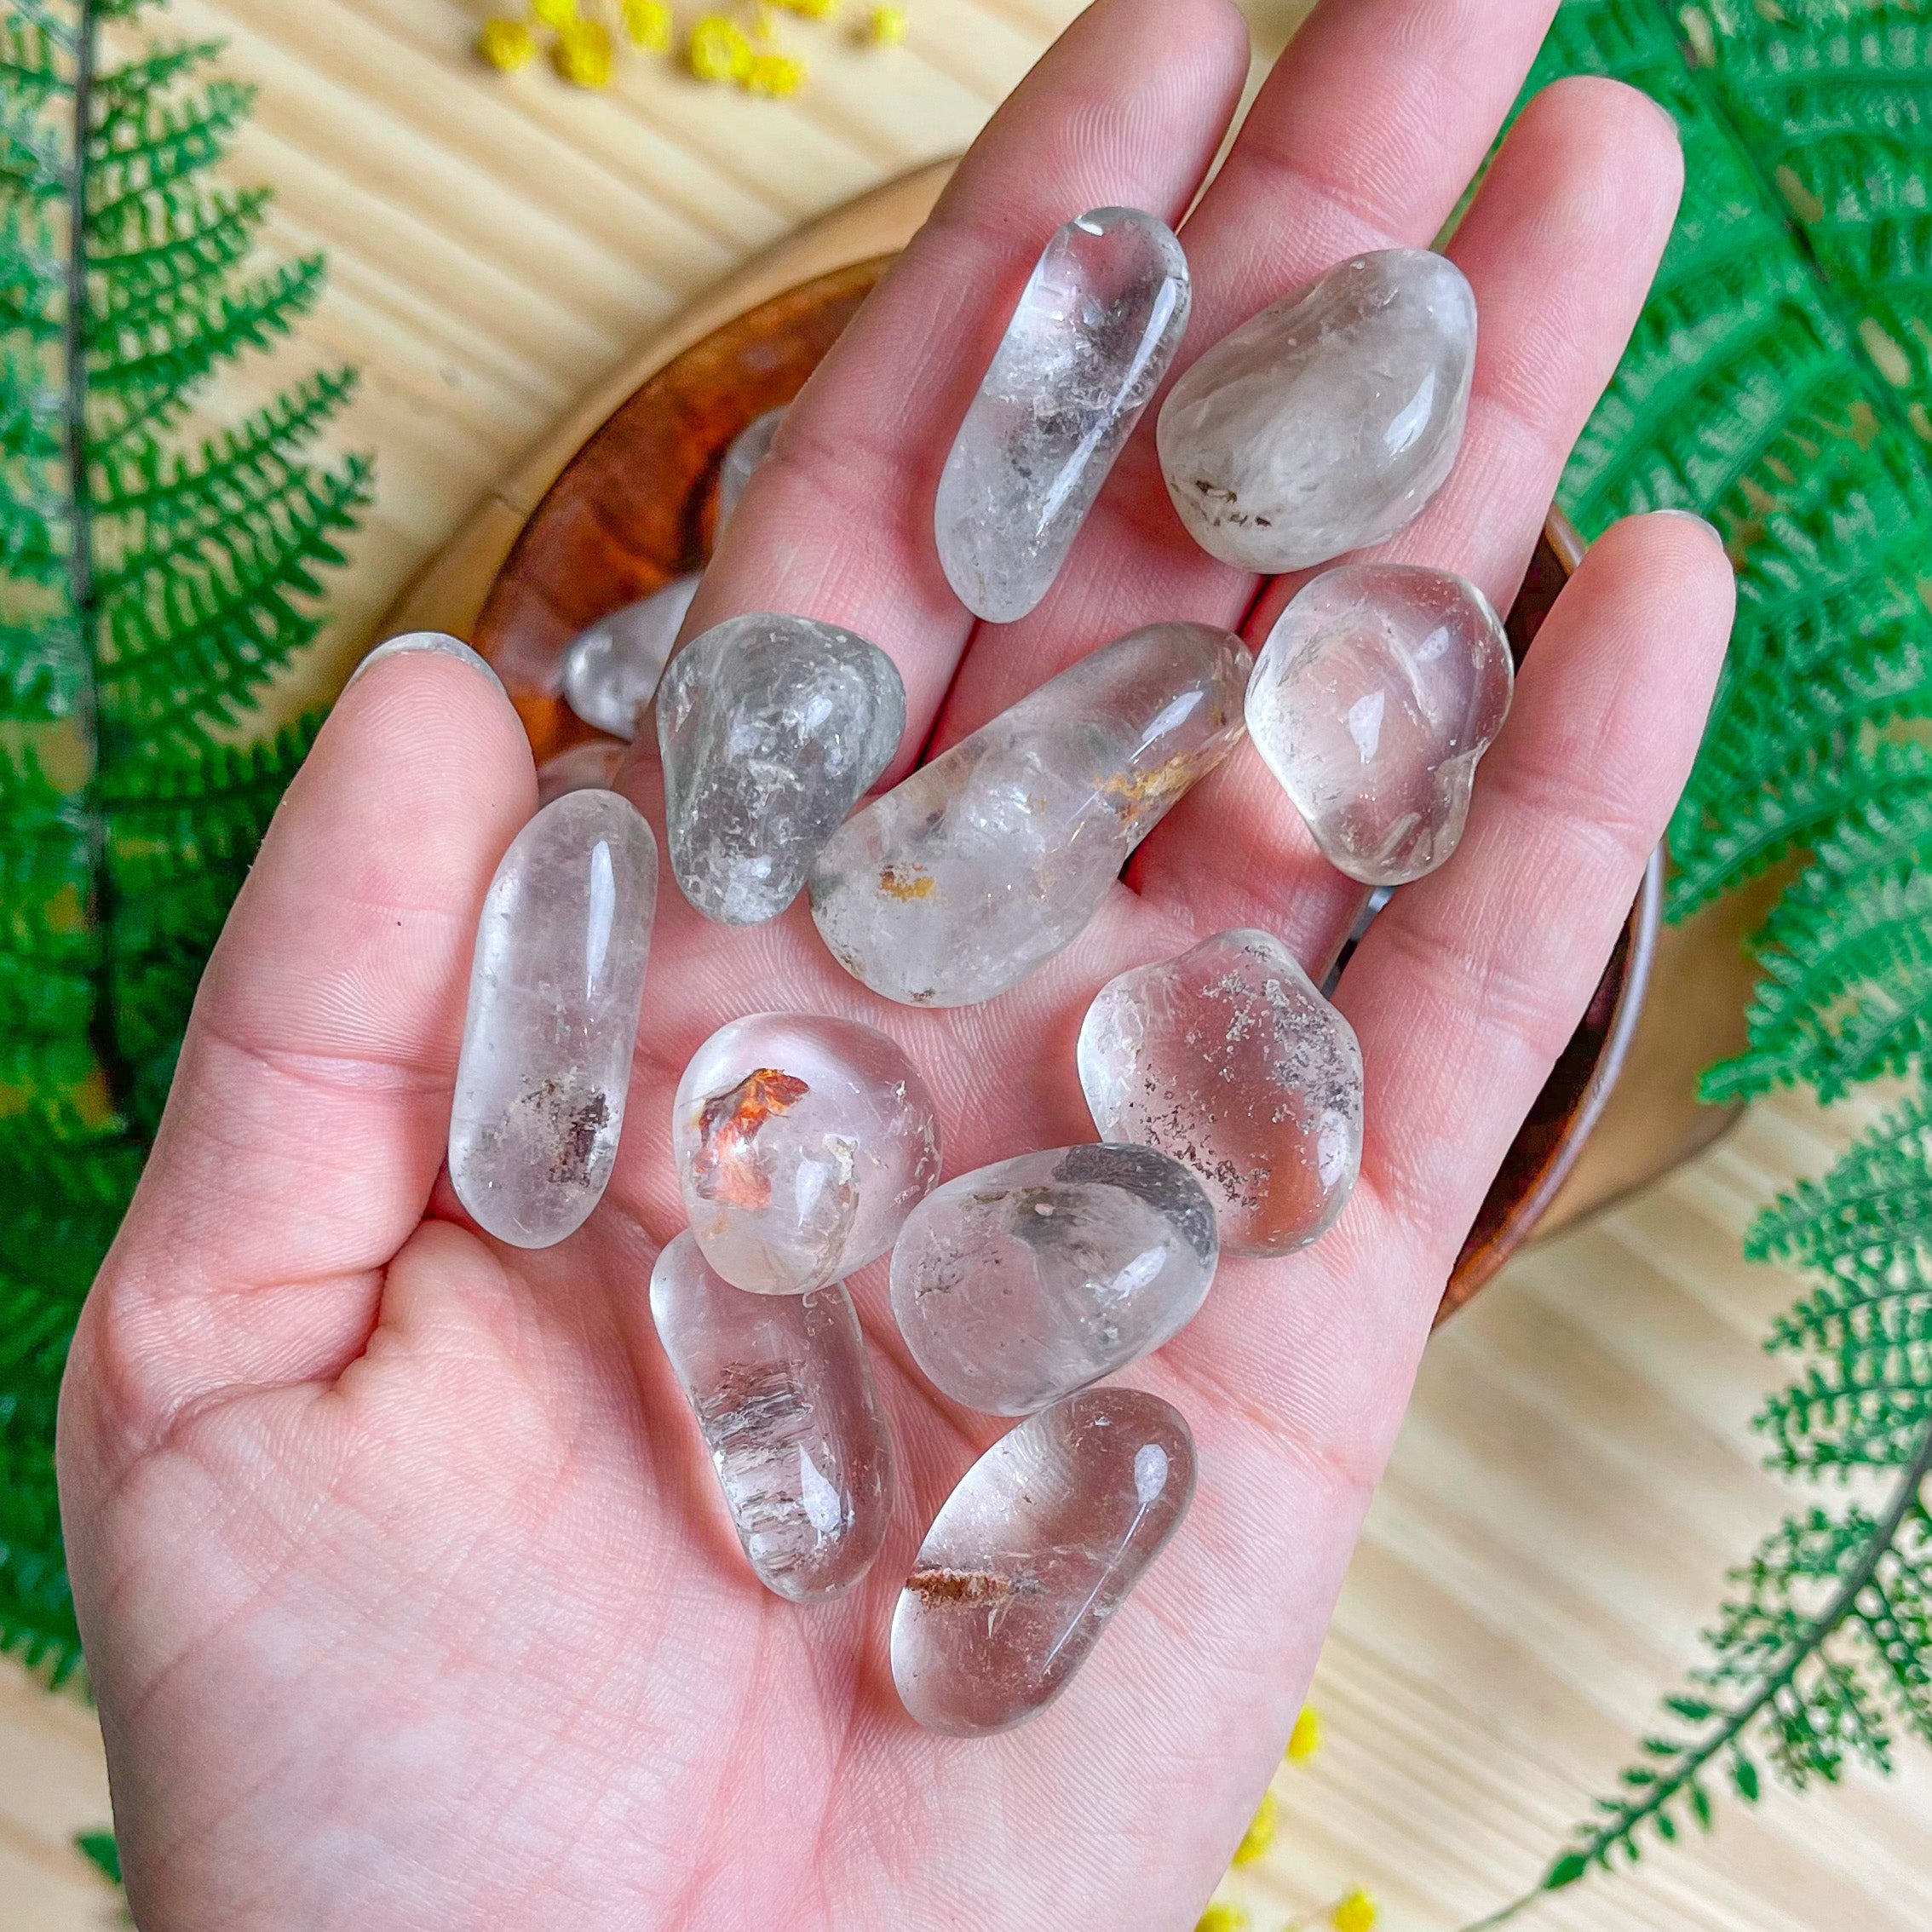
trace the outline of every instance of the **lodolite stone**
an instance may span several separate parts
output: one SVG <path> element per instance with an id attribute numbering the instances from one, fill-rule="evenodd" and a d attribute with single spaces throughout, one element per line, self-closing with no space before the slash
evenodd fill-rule
<path id="1" fill-rule="evenodd" d="M 755 418 L 728 446 L 721 467 L 714 536 L 714 545 L 734 515 L 753 474 L 768 456 L 779 428 L 788 411 L 783 406 L 766 411 Z"/>
<path id="2" fill-rule="evenodd" d="M 1277 939 L 1249 929 L 1217 934 L 1179 957 L 1122 975 L 1101 991 L 1084 1017 L 1076 1052 L 1080 1078 L 1095 1124 L 1105 1140 L 1155 1147 L 1190 1168 L 1213 1203 L 1222 1251 L 1245 1256 L 1283 1256 L 1316 1239 L 1340 1214 L 1359 1173 L 1362 1135 L 1362 1061 L 1355 1034 Z"/>
<path id="3" fill-rule="evenodd" d="M 1140 1146 L 1087 1146 L 1030 1153 L 960 1176 L 934 1191 L 911 1212 L 894 1250 L 891 1270 L 891 1303 L 906 1345 L 928 1378 L 947 1396 L 986 1413 L 1025 1415 L 1134 1361 L 1164 1344 L 1199 1311 L 1214 1277 L 1218 1247 L 1213 1208 L 1193 1173 L 1163 1153 Z"/>
<path id="4" fill-rule="evenodd" d="M 574 1232 L 594 1209 L 610 1177 L 623 1121 L 655 910 L 658 854 L 651 828 L 623 796 L 602 790 L 572 791 L 538 811 L 509 848 L 488 889 L 479 925 L 449 1133 L 448 1163 L 452 1183 L 465 1208 L 489 1233 L 520 1248 L 547 1248 Z"/>
<path id="5" fill-rule="evenodd" d="M 1094 653 L 929 763 L 848 821 L 825 847 L 812 872 L 813 914 L 832 955 L 875 992 L 904 1003 L 949 1007 L 983 1003 L 1015 985 L 1075 938 L 1112 888 L 1127 857 L 1172 806 L 1239 743 L 1250 654 L 1233 634 L 1200 624 L 1172 622 L 1141 630 Z"/>
<path id="6" fill-rule="evenodd" d="M 1417 515 L 1450 475 L 1465 426 L 1474 371 L 1477 321 L 1473 290 L 1455 265 L 1431 252 L 1405 248 L 1367 255 L 1341 264 L 1304 294 L 1263 310 L 1205 353 L 1172 388 L 1158 420 L 1158 446 L 1170 497 L 1187 528 L 1210 554 L 1243 569 L 1274 573 L 1306 568 L 1392 536 Z"/>
<path id="7" fill-rule="evenodd" d="M 935 532 L 942 567 L 959 599 L 982 619 L 1012 622 L 1034 609 L 1051 586 L 1107 477 L 1165 373 L 1186 327 L 1191 297 L 1188 267 L 1178 239 L 1162 221 L 1136 210 L 1106 207 L 1079 216 L 1056 232 L 1038 262 L 949 454 L 936 494 Z"/>
<path id="8" fill-rule="evenodd" d="M 946 1500 L 925 1538 L 894 1613 L 890 1649 L 894 1683 L 909 1715 L 927 1729 L 958 1737 L 1006 1731 L 1037 1715 L 1067 1687 L 1113 1615 L 1179 1526 L 1192 1499 L 1197 1464 L 1191 1434 L 1181 1414 L 1155 1395 L 1112 1386 L 1079 1393 L 1018 1425 L 975 1463 Z"/>
<path id="9" fill-rule="evenodd" d="M 553 756 L 536 770 L 539 808 L 569 792 L 582 790 L 610 790 L 627 753 L 625 745 L 608 737 L 583 741 Z"/>
<path id="10" fill-rule="evenodd" d="M 701 913 L 722 923 L 749 926 L 776 917 L 795 900 L 819 851 L 893 758 L 906 726 L 906 699 L 900 673 L 882 651 L 852 632 L 804 618 L 758 613 L 730 619 L 693 640 L 675 658 L 658 695 L 658 715 L 671 867 L 685 895 Z"/>
<path id="11" fill-rule="evenodd" d="M 599 619 L 578 636 L 563 655 L 561 672 L 563 693 L 572 711 L 584 722 L 626 741 L 635 739 L 701 581 L 698 573 L 677 578 L 653 594 Z"/>
<path id="12" fill-rule="evenodd" d="M 883 1034 L 855 1021 L 809 1015 L 765 1014 L 737 1020 L 713 1034 L 688 1064 L 673 1102 L 673 1152 L 692 1231 L 710 1266 L 739 1290 L 791 1296 L 846 1278 L 889 1249 L 910 1211 L 939 1182 L 941 1168 L 937 1113 L 925 1083 L 898 1046 Z"/>
<path id="13" fill-rule="evenodd" d="M 805 1296 L 779 1297 L 747 1294 L 711 1271 L 688 1231 L 662 1251 L 653 1274 L 649 1300 L 658 1336 L 698 1420 L 745 1554 L 759 1580 L 779 1596 L 805 1604 L 837 1596 L 863 1579 L 878 1552 L 891 1514 L 892 1455 L 854 1307 L 843 1286 L 833 1284 Z"/>
<path id="14" fill-rule="evenodd" d="M 1394 887 L 1424 876 L 1448 860 L 1463 832 L 1477 762 L 1501 729 L 1512 700 L 1514 664 L 1503 623 L 1478 588 L 1448 572 L 1394 565 L 1350 565 L 1318 577 L 1287 607 L 1269 635 L 1246 696 L 1247 724 L 1258 750 L 1311 828 L 1325 855 L 1343 872 L 1367 884 Z"/>

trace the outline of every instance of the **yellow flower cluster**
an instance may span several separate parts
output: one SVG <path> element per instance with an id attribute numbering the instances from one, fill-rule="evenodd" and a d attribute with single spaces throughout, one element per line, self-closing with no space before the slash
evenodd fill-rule
<path id="1" fill-rule="evenodd" d="M 1376 1903 L 1367 1893 L 1358 1888 L 1352 1890 L 1335 1906 L 1329 1916 L 1335 1932 L 1371 1932 L 1378 1922 L 1379 1912 Z"/>
<path id="2" fill-rule="evenodd" d="M 759 46 L 737 23 L 722 14 L 702 18 L 693 30 L 688 52 L 690 70 L 699 78 L 710 82 L 736 83 L 750 93 L 776 98 L 795 94 L 808 78 L 804 62 L 783 52 Z M 767 28 L 761 9 L 760 37 Z"/>
<path id="3" fill-rule="evenodd" d="M 1323 1742 L 1323 1726 L 1319 1712 L 1312 1706 L 1307 1706 L 1301 1711 L 1293 1727 L 1285 1753 L 1288 1762 L 1297 1766 L 1304 1765 L 1313 1758 L 1320 1749 Z"/>
<path id="4" fill-rule="evenodd" d="M 1227 1901 L 1215 1901 L 1210 1905 L 1197 1923 L 1195 1932 L 1248 1932 L 1251 1923 L 1247 1913 L 1240 1906 Z"/>
<path id="5" fill-rule="evenodd" d="M 587 89 L 608 86 L 615 68 L 616 41 L 610 27 L 599 20 L 584 17 L 576 0 L 529 0 L 531 21 L 499 16 L 487 20 L 480 32 L 477 50 L 486 63 L 502 72 L 514 72 L 529 64 L 539 49 L 535 27 L 545 28 L 555 37 L 549 48 L 553 62 L 563 79 Z M 673 18 L 669 0 L 621 0 L 624 34 L 640 49 L 658 53 L 669 49 Z"/>
<path id="6" fill-rule="evenodd" d="M 1233 1856 L 1233 1865 L 1244 1866 L 1256 1862 L 1263 1856 L 1274 1843 L 1277 1829 L 1277 1805 L 1273 1791 L 1265 1793 L 1259 1808 Z"/>

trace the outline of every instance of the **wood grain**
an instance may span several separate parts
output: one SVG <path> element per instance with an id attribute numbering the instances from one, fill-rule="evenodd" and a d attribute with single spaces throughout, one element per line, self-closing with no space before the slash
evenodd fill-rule
<path id="1" fill-rule="evenodd" d="M 1795 1173 L 1820 1171 L 1856 1123 L 1775 1101 L 1663 1187 L 1517 1261 L 1431 1349 L 1404 1436 L 1349 1580 L 1315 1688 L 1331 1741 L 1310 1768 L 1283 1774 L 1284 1829 L 1270 1858 L 1228 1881 L 1264 1932 L 1361 1883 L 1383 1899 L 1387 1932 L 1444 1932 L 1518 1889 L 1610 1776 L 1694 1649 L 1721 1574 L 1777 1516 L 1784 1492 L 1759 1471 L 1747 1417 L 1774 1376 L 1756 1342 L 1792 1278 L 1741 1262 L 1738 1236 L 1752 1208 Z M 815 86 L 793 103 L 750 102 L 635 62 L 607 98 L 572 92 L 540 68 L 502 82 L 469 54 L 480 8 L 437 0 L 174 0 L 159 23 L 170 36 L 229 37 L 228 70 L 263 89 L 233 174 L 278 185 L 273 245 L 331 251 L 331 289 L 310 329 L 271 361 L 243 366 L 208 413 L 231 419 L 303 367 L 353 360 L 365 387 L 336 444 L 377 452 L 381 502 L 333 595 L 339 616 L 319 656 L 273 694 L 289 710 L 333 691 L 400 589 L 572 411 L 608 412 L 598 395 L 641 341 L 800 224 L 921 161 L 956 152 L 1076 6 L 1076 0 L 912 0 L 909 44 L 885 57 L 814 40 Z M 1900 1779 L 1725 1814 L 1716 1840 L 1652 1857 L 1640 1877 L 1579 1889 L 1526 1922 L 1571 1932 L 1921 1932 L 1932 1923 L 1932 1765 L 1907 1751 Z M 92 1716 L 0 1664 L 0 1932 L 96 1932 L 124 1921 L 69 1840 L 107 1819 L 106 1785 Z M 1667 931 L 1647 1018 L 1679 1026 L 1680 1037 L 1635 1045 L 1632 1085 L 1653 1048 L 1660 1076 L 1686 1089 L 1701 1040 L 1740 1010 L 1699 937 Z M 1624 1182 L 1653 1157 L 1659 1117 L 1613 1113 L 1591 1143 L 1593 1163 L 1616 1148 Z M 1304 0 L 1250 0 L 1259 45 L 1279 44 Z M 1674 975 L 1673 948 L 1696 954 L 1707 969 Z"/>

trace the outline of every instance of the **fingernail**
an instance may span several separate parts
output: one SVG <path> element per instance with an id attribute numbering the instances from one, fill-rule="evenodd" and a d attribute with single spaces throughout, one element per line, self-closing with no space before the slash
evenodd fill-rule
<path id="1" fill-rule="evenodd" d="M 386 641 L 366 654 L 352 672 L 345 690 L 379 662 L 401 654 L 422 653 L 442 655 L 463 663 L 490 680 L 500 691 L 503 689 L 500 678 L 488 662 L 468 645 L 449 634 L 427 630 L 403 634 Z"/>
<path id="2" fill-rule="evenodd" d="M 1695 512 L 1678 508 L 1668 508 L 1656 510 L 1653 515 L 1675 518 L 1694 525 L 1709 534 L 1711 539 L 1721 548 L 1725 546 L 1722 533 L 1711 520 Z"/>

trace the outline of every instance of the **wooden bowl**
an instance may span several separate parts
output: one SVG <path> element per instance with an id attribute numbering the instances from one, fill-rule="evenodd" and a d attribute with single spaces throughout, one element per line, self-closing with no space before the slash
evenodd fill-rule
<path id="1" fill-rule="evenodd" d="M 591 431 L 530 514 L 493 581 L 474 629 L 474 643 L 503 675 L 540 760 L 597 733 L 574 717 L 559 693 L 560 658 L 572 639 L 592 621 L 702 566 L 710 546 L 719 468 L 728 443 L 757 415 L 791 400 L 893 259 L 889 254 L 831 270 L 760 302 L 664 362 Z M 1443 1298 L 1444 1315 L 1466 1302 L 1532 1233 L 1570 1172 L 1607 1101 L 1637 1023 L 1658 932 L 1661 861 L 1654 864 L 1585 1016 L 1518 1135 L 1472 1228 Z M 1517 656 L 1527 648 L 1582 549 L 1573 530 L 1554 516 L 1509 624 Z"/>

